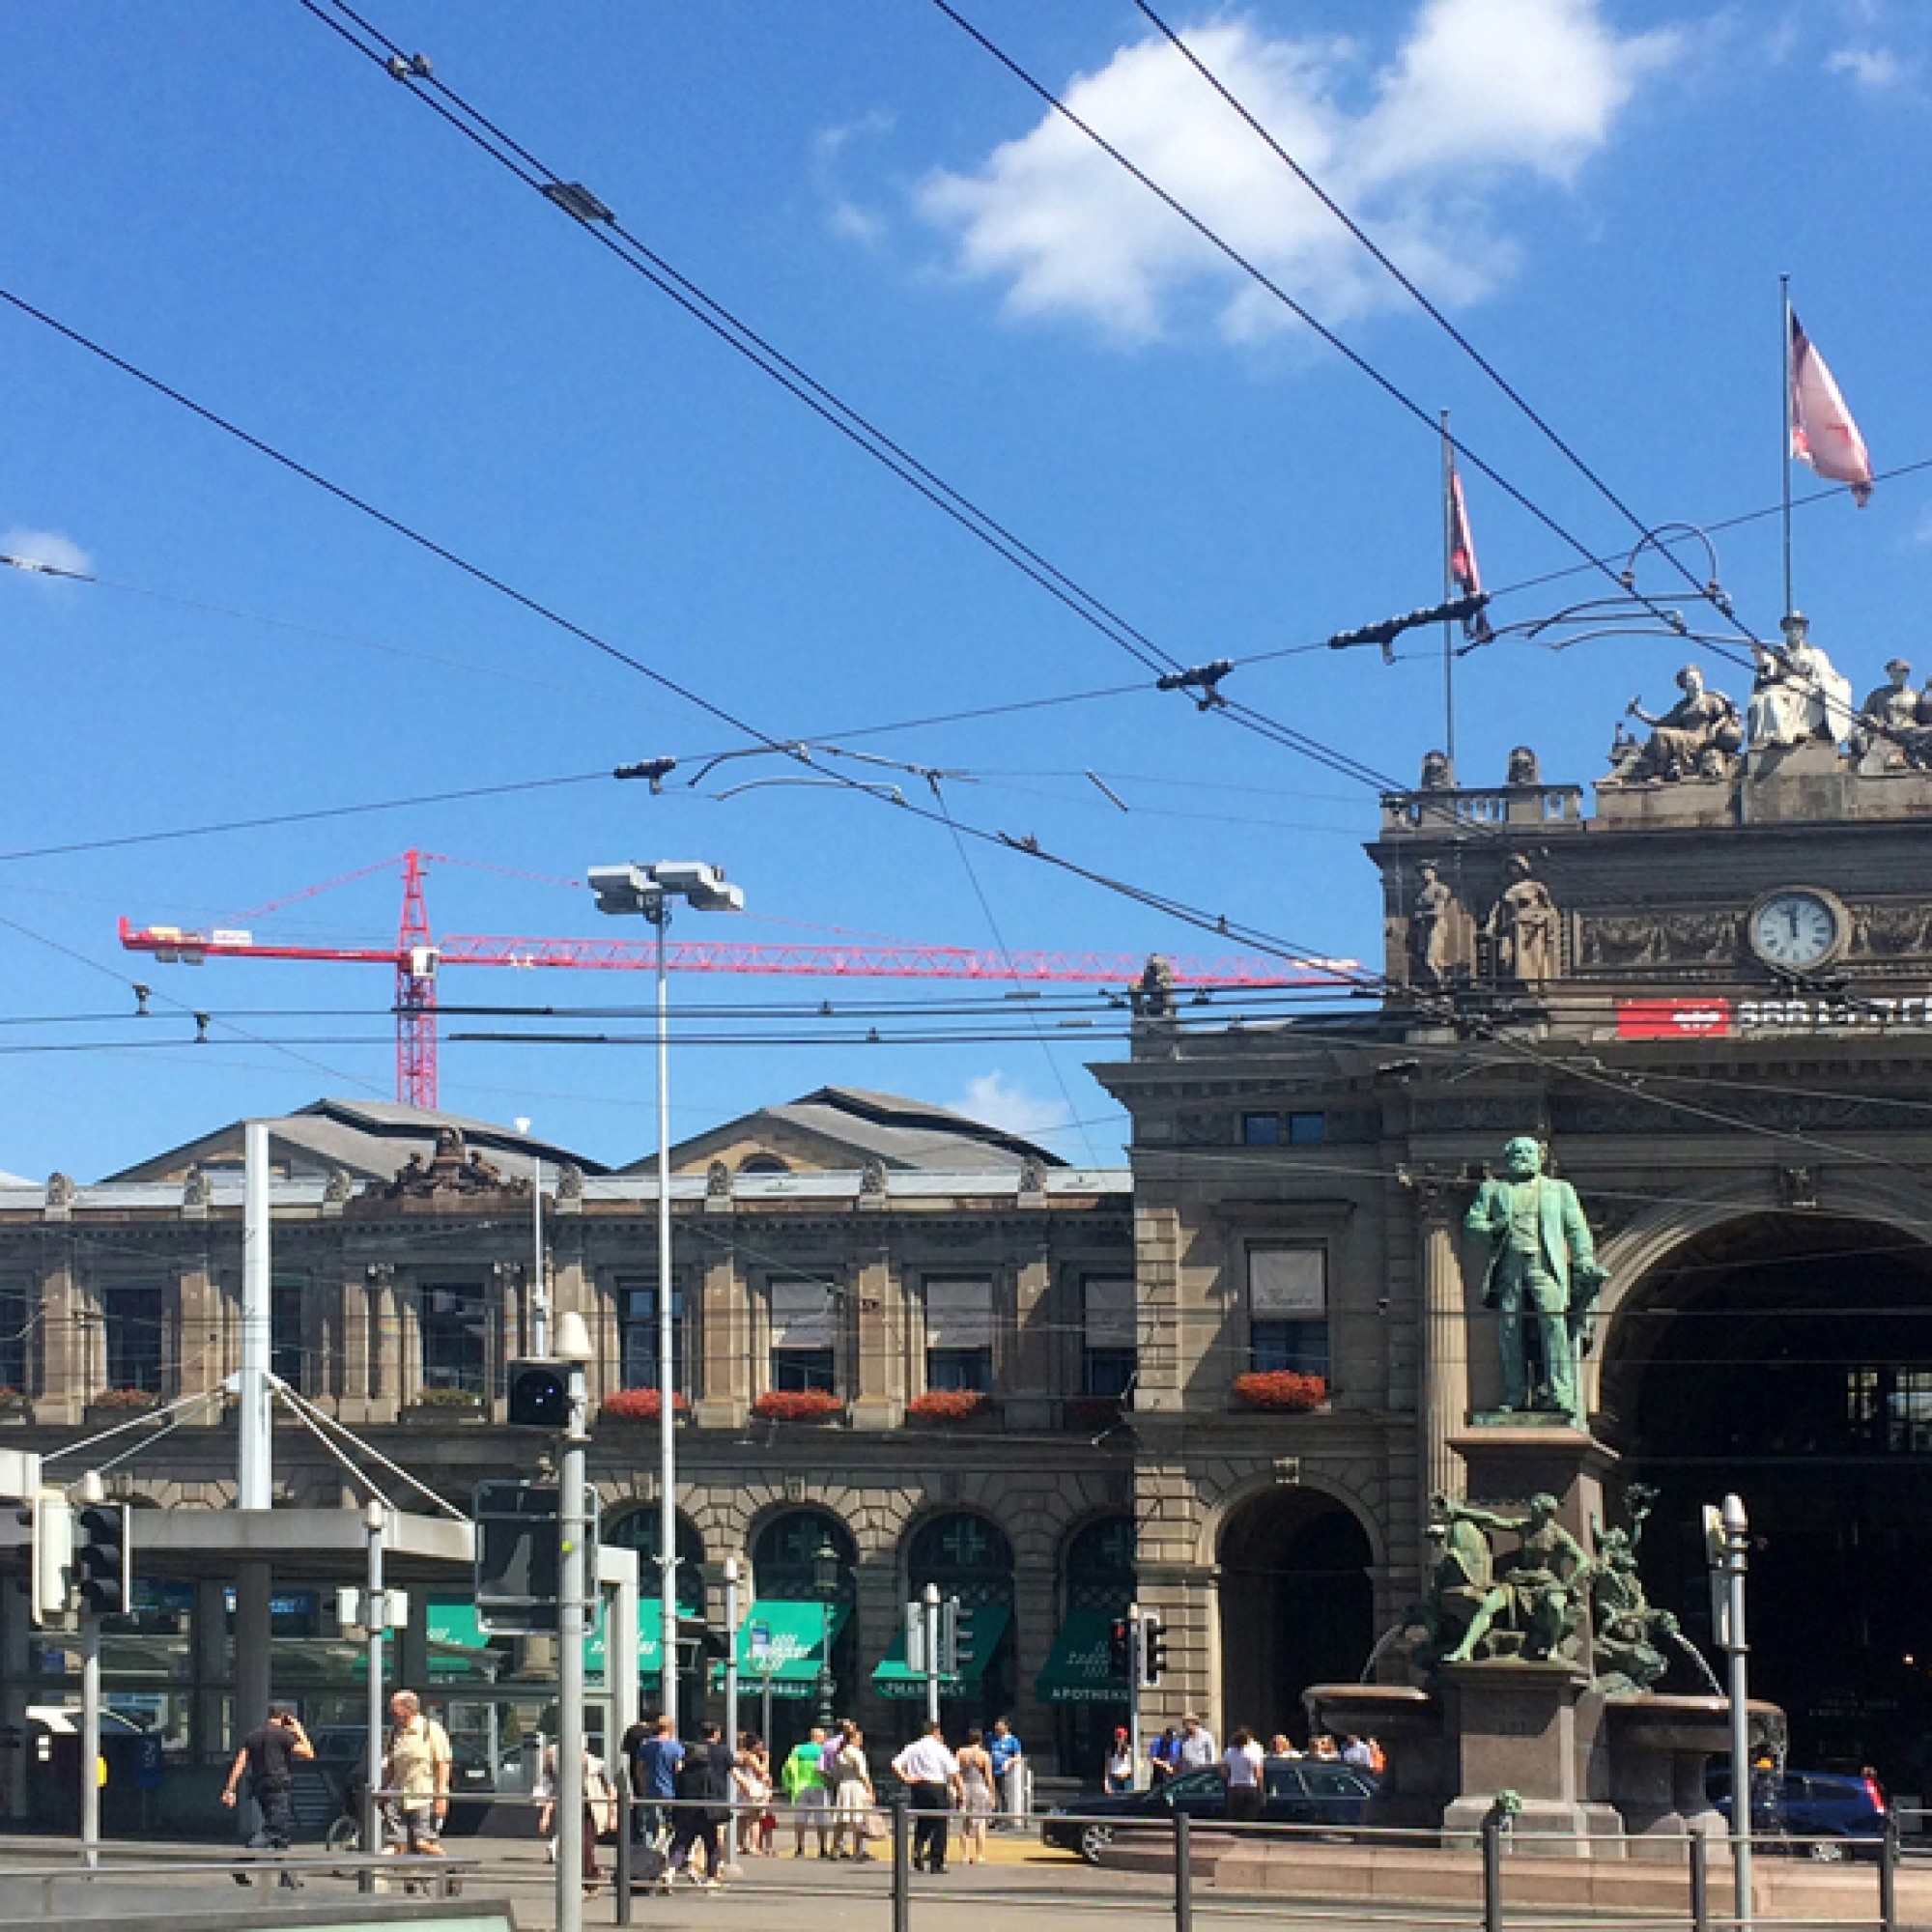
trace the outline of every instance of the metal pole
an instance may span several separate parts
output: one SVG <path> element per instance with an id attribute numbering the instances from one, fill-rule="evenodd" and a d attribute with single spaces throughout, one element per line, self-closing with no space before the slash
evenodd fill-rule
<path id="1" fill-rule="evenodd" d="M 1485 1932 L 1502 1932 L 1503 1922 L 1502 1890 L 1502 1838 L 1504 1820 L 1500 1806 L 1492 1806 L 1482 1821 L 1481 1837 L 1483 1879 L 1483 1920 Z"/>
<path id="2" fill-rule="evenodd" d="M 384 1709 L 384 1634 L 385 1598 L 384 1577 L 384 1540 L 386 1511 L 382 1501 L 371 1498 L 364 1511 L 367 1547 L 364 1615 L 367 1652 L 365 1788 L 362 1811 L 362 1854 L 371 1859 L 382 1852 L 380 1798 L 384 1759 L 383 1723 Z M 358 1889 L 373 1891 L 372 1872 L 365 1866 L 358 1881 Z"/>
<path id="3" fill-rule="evenodd" d="M 926 1719 L 929 1725 L 940 1720 L 940 1663 L 939 1655 L 940 1592 L 936 1583 L 928 1582 L 923 1590 L 922 1610 L 923 1633 L 924 1669 L 926 1681 Z"/>
<path id="4" fill-rule="evenodd" d="M 1128 1605 L 1128 1666 L 1130 1759 L 1131 1763 L 1130 1789 L 1136 1791 L 1142 1789 L 1141 1705 L 1141 1682 L 1144 1655 L 1140 1605 L 1135 1602 Z"/>
<path id="5" fill-rule="evenodd" d="M 1722 1509 L 1729 1681 L 1735 1899 L 1734 1916 L 1740 1932 L 1749 1932 L 1752 1911 L 1752 1781 L 1748 1723 L 1747 1642 L 1745 1616 L 1745 1579 L 1747 1562 L 1748 1523 L 1743 1500 L 1734 1493 L 1725 1496 Z"/>
<path id="6" fill-rule="evenodd" d="M 82 1665 L 83 1724 L 81 1746 L 81 1785 L 80 1804 L 82 1861 L 89 1867 L 98 1865 L 100 1834 L 99 1797 L 100 1731 L 100 1625 L 99 1615 L 83 1613 L 79 1620 Z"/>
<path id="7" fill-rule="evenodd" d="M 1781 328 L 1782 447 L 1780 468 L 1781 485 L 1781 522 L 1784 614 L 1789 615 L 1795 610 L 1793 585 L 1791 472 L 1793 437 L 1793 394 L 1792 318 L 1788 273 L 1779 275 Z"/>
<path id="8" fill-rule="evenodd" d="M 893 1841 L 892 1904 L 892 1932 L 910 1932 L 910 1838 L 911 1823 L 908 1800 L 902 1795 L 892 1800 L 891 1808 Z"/>
<path id="9" fill-rule="evenodd" d="M 549 1290 L 543 1224 L 543 1162 L 538 1158 L 533 1160 L 533 1267 L 530 1309 L 532 1353 L 540 1359 L 548 1356 L 550 1345 L 550 1320 Z"/>
<path id="10" fill-rule="evenodd" d="M 1440 415 L 1444 545 L 1443 596 L 1445 604 L 1457 595 L 1453 559 L 1456 539 L 1453 484 L 1454 446 L 1450 435 L 1450 412 L 1443 410 Z M 1454 689 L 1454 620 L 1444 619 L 1442 637 L 1443 696 L 1445 728 L 1444 751 L 1453 772 L 1456 753 Z"/>
<path id="11" fill-rule="evenodd" d="M 662 1710 L 675 1723 L 678 1715 L 676 1558 L 677 1547 L 674 1339 L 672 1309 L 672 1246 L 670 1199 L 667 941 L 670 913 L 668 897 L 659 893 L 646 912 L 656 928 L 656 989 L 658 1321 L 660 1505 L 658 1558 L 661 1589 L 660 1630 Z"/>
<path id="12" fill-rule="evenodd" d="M 763 1675 L 761 1719 L 761 1737 L 769 1752 L 771 1743 L 772 1693 L 770 1669 L 768 1663 Z"/>
<path id="13" fill-rule="evenodd" d="M 1883 1932 L 1897 1932 L 1898 1920 L 1896 1891 L 1896 1877 L 1900 1854 L 1899 1822 L 1895 1811 L 1888 1810 L 1880 1848 L 1879 1870 L 1880 1910 Z"/>
<path id="14" fill-rule="evenodd" d="M 727 1750 L 736 1754 L 739 1735 L 739 1679 L 738 1645 L 740 1567 L 737 1557 L 726 1557 L 724 1566 L 726 1643 L 724 1662 L 725 1732 Z"/>
<path id="15" fill-rule="evenodd" d="M 1191 1817 L 1184 1809 L 1177 1808 L 1174 1815 L 1175 1889 L 1175 1932 L 1192 1932 L 1191 1840 Z"/>
<path id="16" fill-rule="evenodd" d="M 1702 1833 L 1695 1833 L 1690 1839 L 1690 1879 L 1691 1918 L 1693 1932 L 1710 1932 L 1708 1839 Z"/>
<path id="17" fill-rule="evenodd" d="M 272 1462 L 270 1396 L 271 1316 L 271 1278 L 269 1130 L 265 1122 L 251 1121 L 244 1125 L 244 1260 L 240 1336 L 237 1507 L 246 1510 L 267 1510 L 272 1502 Z"/>
<path id="18" fill-rule="evenodd" d="M 613 1872 L 615 1922 L 620 1925 L 630 1925 L 633 1915 L 633 1843 L 632 1827 L 634 1796 L 627 1771 L 612 1752 L 611 1783 L 617 1797 L 616 1817 L 617 1823 Z"/>
<path id="19" fill-rule="evenodd" d="M 584 1672 L 586 1383 L 582 1364 L 569 1365 L 570 1401 L 568 1426 L 559 1448 L 559 1698 L 554 1826 L 556 1833 L 555 1932 L 582 1932 L 582 1835 L 584 1800 Z"/>

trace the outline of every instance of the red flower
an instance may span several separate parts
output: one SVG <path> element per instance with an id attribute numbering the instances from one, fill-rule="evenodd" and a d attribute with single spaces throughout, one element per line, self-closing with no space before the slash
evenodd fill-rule
<path id="1" fill-rule="evenodd" d="M 844 1403 L 835 1392 L 820 1389 L 791 1390 L 773 1389 L 756 1396 L 752 1406 L 753 1412 L 758 1419 L 786 1422 L 817 1422 L 827 1420 L 842 1412 Z"/>
<path id="2" fill-rule="evenodd" d="M 1285 1371 L 1244 1373 L 1234 1378 L 1232 1392 L 1236 1403 L 1252 1408 L 1281 1412 L 1306 1412 L 1321 1406 L 1327 1399 L 1327 1383 L 1322 1376 Z"/>
<path id="3" fill-rule="evenodd" d="M 991 1407 L 991 1399 L 985 1392 L 971 1390 L 928 1390 L 911 1400 L 907 1406 L 907 1416 L 922 1421 L 946 1423 L 962 1422 L 986 1412 Z"/>
<path id="4" fill-rule="evenodd" d="M 600 1413 L 605 1419 L 628 1422 L 656 1422 L 661 1414 L 661 1394 L 657 1388 L 625 1388 L 610 1392 L 603 1401 Z M 673 1396 L 673 1416 L 684 1415 L 689 1411 L 689 1401 L 680 1391 Z"/>

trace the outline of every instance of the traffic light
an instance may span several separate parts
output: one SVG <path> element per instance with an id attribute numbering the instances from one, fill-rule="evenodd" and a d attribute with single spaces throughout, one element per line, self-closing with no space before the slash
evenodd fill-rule
<path id="1" fill-rule="evenodd" d="M 1158 1685 L 1165 1671 L 1167 1663 L 1165 1634 L 1156 1612 L 1143 1612 L 1141 1627 L 1141 1665 L 1138 1683 L 1140 1689 L 1151 1689 Z"/>
<path id="2" fill-rule="evenodd" d="M 1127 1618 L 1116 1618 L 1110 1623 L 1108 1641 L 1108 1675 L 1114 1679 L 1127 1681 L 1133 1675 L 1133 1626 Z"/>
<path id="3" fill-rule="evenodd" d="M 948 1600 L 942 1610 L 942 1664 L 944 1675 L 956 1678 L 971 1673 L 976 1660 L 976 1610 L 954 1598 Z"/>
<path id="4" fill-rule="evenodd" d="M 560 1432 L 569 1427 L 572 1400 L 572 1369 L 563 1363 L 548 1360 L 528 1360 L 510 1363 L 507 1376 L 507 1411 L 509 1424 Z"/>
<path id="5" fill-rule="evenodd" d="M 98 1616 L 125 1614 L 131 1606 L 131 1554 L 128 1505 L 119 1503 L 86 1503 L 73 1517 L 73 1566 L 82 1614 Z"/>

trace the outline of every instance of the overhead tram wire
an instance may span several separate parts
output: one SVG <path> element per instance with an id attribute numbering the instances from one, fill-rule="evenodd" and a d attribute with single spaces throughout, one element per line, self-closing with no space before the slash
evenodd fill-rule
<path id="1" fill-rule="evenodd" d="M 779 740 L 535 598 L 190 398 L 3 287 L 0 299 L 147 387 L 470 578 L 674 695 L 773 753 L 798 760 L 797 743 Z M 936 826 L 955 825 L 964 836 L 1027 856 L 1200 931 L 1212 933 L 1302 966 L 1329 967 L 1331 955 L 1296 944 L 1262 928 L 1098 870 L 1044 846 L 1037 838 L 960 823 L 900 796 L 885 800 L 877 790 L 842 773 L 809 765 L 809 769 L 837 785 Z M 1363 968 L 1343 977 L 1366 992 L 1392 990 L 1388 977 Z M 1536 1064 L 1543 1060 L 1525 1042 L 1498 1039 L 1498 1043 Z M 1638 1094 L 1655 1105 L 1696 1111 L 1660 1095 Z M 1782 1136 L 1829 1151 L 1841 1151 L 1803 1136 Z M 322 1069 L 366 1089 L 371 1084 L 326 1067 Z M 84 962 L 130 985 L 134 982 L 91 960 Z M 1601 1083 L 1626 1094 L 1640 1092 L 1610 1079 Z"/>
<path id="2" fill-rule="evenodd" d="M 553 170 L 412 56 L 341 0 L 298 0 L 298 4 L 421 101 L 512 176 L 557 206 L 593 241 L 648 280 L 713 333 L 1071 611 L 1151 671 L 1167 670 L 1163 689 L 1180 689 L 1191 668 L 962 493 L 624 227 L 611 211 Z M 1227 720 L 1379 791 L 1396 788 L 1397 781 L 1345 752 L 1250 708 L 1212 704 Z M 343 19 L 376 44 L 365 44 Z"/>

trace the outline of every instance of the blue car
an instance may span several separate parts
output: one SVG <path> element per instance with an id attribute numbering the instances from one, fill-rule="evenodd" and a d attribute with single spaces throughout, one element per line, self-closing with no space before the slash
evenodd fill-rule
<path id="1" fill-rule="evenodd" d="M 1873 1776 L 1789 1770 L 1782 1773 L 1760 1772 L 1754 1776 L 1751 1811 L 1753 1837 L 1793 1840 L 1788 1848 L 1820 1861 L 1836 1861 L 1855 1855 L 1875 1856 L 1886 1828 L 1888 1802 L 1883 1788 Z M 1707 1773 L 1707 1791 L 1717 1810 L 1730 1819 L 1729 1769 L 1714 1767 Z"/>

